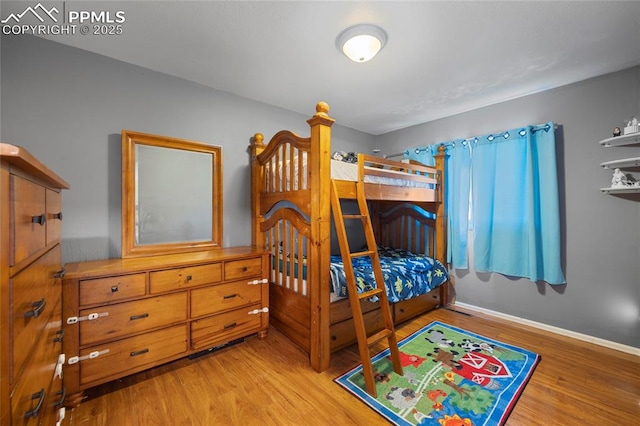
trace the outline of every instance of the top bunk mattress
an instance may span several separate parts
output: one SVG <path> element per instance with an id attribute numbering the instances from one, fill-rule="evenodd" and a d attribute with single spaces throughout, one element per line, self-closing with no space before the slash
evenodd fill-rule
<path id="1" fill-rule="evenodd" d="M 386 170 L 386 174 L 394 174 L 398 177 L 390 177 L 378 176 L 374 174 L 364 174 L 364 183 L 375 183 L 385 185 L 420 188 L 433 188 L 433 184 L 407 179 L 407 173 L 400 171 L 390 170 Z M 351 181 L 358 181 L 358 164 L 331 159 L 331 178 L 336 180 Z M 377 170 L 373 167 L 365 167 L 365 169 L 373 172 Z"/>
<path id="2" fill-rule="evenodd" d="M 267 168 L 267 180 L 272 183 L 267 186 L 274 186 L 278 188 L 284 188 L 288 191 L 293 190 L 308 189 L 307 173 L 304 173 L 299 180 L 299 164 L 302 163 L 302 170 L 307 171 L 307 156 L 304 154 L 302 162 L 298 161 L 297 156 L 292 163 L 290 160 L 280 161 L 277 166 L 273 165 Z M 365 166 L 365 171 L 370 171 L 371 174 L 365 173 L 363 182 L 384 185 L 402 187 L 434 189 L 435 185 L 432 183 L 420 181 L 415 179 L 415 175 L 410 175 L 402 171 L 385 169 L 385 176 L 379 176 L 379 170 L 374 167 Z M 337 160 L 332 158 L 330 163 L 331 165 L 331 179 L 345 181 L 358 182 L 358 164 L 354 163 Z M 299 188 L 299 181 L 301 185 Z"/>

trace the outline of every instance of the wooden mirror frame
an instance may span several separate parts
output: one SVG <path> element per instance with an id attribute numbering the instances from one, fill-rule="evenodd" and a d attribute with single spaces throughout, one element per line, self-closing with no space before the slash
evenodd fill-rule
<path id="1" fill-rule="evenodd" d="M 192 141 L 123 130 L 122 137 L 122 258 L 127 258 L 186 252 L 202 251 L 221 247 L 222 243 L 223 223 L 222 147 Z M 204 241 L 187 241 L 151 244 L 136 244 L 135 202 L 136 180 L 136 145 L 144 145 L 190 151 L 208 154 L 212 155 L 212 216 L 212 234 L 210 240 Z M 189 179 L 190 175 L 184 178 Z"/>

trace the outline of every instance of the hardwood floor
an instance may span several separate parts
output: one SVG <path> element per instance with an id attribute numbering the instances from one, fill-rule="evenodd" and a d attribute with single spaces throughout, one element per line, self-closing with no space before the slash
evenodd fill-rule
<path id="1" fill-rule="evenodd" d="M 309 367 L 306 354 L 272 327 L 266 340 L 259 340 L 254 336 L 239 344 L 193 360 L 184 359 L 89 390 L 85 401 L 77 408 L 68 411 L 64 425 L 118 426 L 189 425 L 385 425 L 387 421 L 334 383 L 332 379 L 359 363 L 356 345 L 334 354 L 330 369 L 318 374 Z M 431 322 L 437 320 L 539 353 L 543 358 L 507 421 L 508 426 L 553 425 L 590 425 L 607 426 L 635 424 L 640 416 L 640 357 L 591 344 L 488 316 L 456 308 L 457 312 L 440 308 L 397 327 L 398 338 L 402 338 Z"/>

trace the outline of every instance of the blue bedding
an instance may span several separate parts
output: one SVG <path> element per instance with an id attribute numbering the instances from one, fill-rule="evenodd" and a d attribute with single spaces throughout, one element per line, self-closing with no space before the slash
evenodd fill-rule
<path id="1" fill-rule="evenodd" d="M 402 249 L 394 249 L 380 246 L 378 249 L 382 271 L 387 290 L 388 300 L 392 303 L 408 299 L 427 293 L 448 280 L 447 270 L 442 263 L 424 255 L 418 255 Z M 375 288 L 375 281 L 370 259 L 367 257 L 353 258 L 354 271 L 359 292 L 364 292 Z M 344 267 L 341 256 L 331 256 L 331 278 L 333 291 L 337 296 L 344 297 L 348 296 L 346 279 L 344 271 Z M 372 301 L 378 300 L 374 297 Z"/>

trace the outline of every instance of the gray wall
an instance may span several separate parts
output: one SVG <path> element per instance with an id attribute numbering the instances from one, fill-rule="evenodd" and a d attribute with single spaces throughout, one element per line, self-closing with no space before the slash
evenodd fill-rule
<path id="1" fill-rule="evenodd" d="M 267 138 L 284 127 L 308 135 L 306 120 L 315 110 L 311 103 L 308 117 L 221 92 L 183 80 L 34 37 L 22 36 L 1 36 L 1 141 L 23 146 L 69 182 L 73 188 L 64 194 L 65 219 L 63 228 L 64 262 L 120 256 L 120 130 L 127 129 L 201 141 L 224 147 L 225 246 L 249 244 L 250 240 L 249 158 L 246 151 L 251 135 L 261 131 Z M 633 346 L 640 347 L 640 201 L 601 194 L 598 189 L 609 184 L 612 174 L 598 166 L 602 161 L 640 155 L 638 147 L 603 149 L 597 142 L 609 136 L 613 127 L 621 125 L 624 118 L 640 113 L 640 68 L 635 68 L 376 137 L 335 125 L 333 149 L 369 152 L 372 147 L 382 147 L 387 154 L 413 147 L 461 137 L 468 137 L 551 120 L 561 125 L 558 140 L 562 219 L 563 261 L 567 284 L 559 287 L 468 271 L 455 271 L 458 301 Z"/>
<path id="2" fill-rule="evenodd" d="M 187 139 L 222 146 L 224 166 L 224 246 L 250 245 L 250 172 L 247 148 L 254 133 L 262 132 L 267 140 L 280 129 L 291 129 L 302 135 L 309 135 L 307 119 L 315 113 L 315 100 L 310 102 L 308 115 L 302 115 L 201 86 L 197 84 L 32 36 L 3 36 L 2 41 L 1 108 L 3 125 L 0 135 L 2 142 L 23 146 L 72 185 L 63 195 L 65 216 L 63 226 L 63 262 L 120 257 L 121 235 L 121 130 L 125 129 Z M 349 151 L 367 150 L 375 137 L 336 124 L 333 128 L 333 148 Z"/>
<path id="3" fill-rule="evenodd" d="M 472 270 L 455 270 L 457 301 L 640 348 L 640 197 L 626 198 L 602 194 L 598 188 L 610 186 L 612 172 L 598 166 L 602 161 L 640 156 L 640 147 L 603 148 L 598 141 L 612 136 L 612 129 L 623 124 L 623 119 L 640 114 L 640 66 L 630 69 L 390 133 L 377 137 L 375 143 L 389 152 L 402 151 L 408 148 L 452 139 L 476 136 L 529 124 L 538 124 L 553 120 L 560 126 L 556 134 L 561 197 L 561 221 L 563 248 L 563 268 L 568 284 L 561 286 L 552 286 L 542 283 L 533 283 L 525 279 L 509 279 L 498 274 L 477 273 Z"/>

